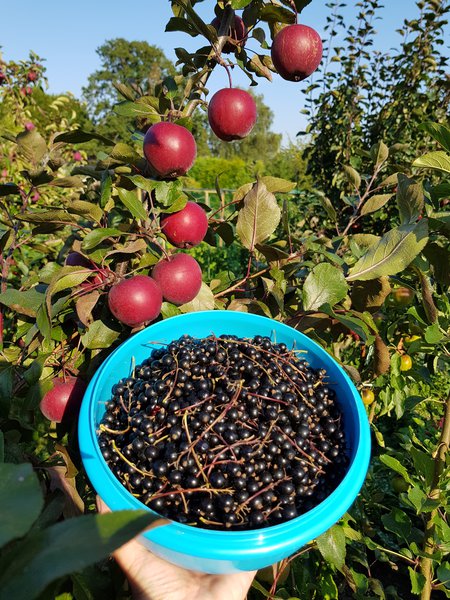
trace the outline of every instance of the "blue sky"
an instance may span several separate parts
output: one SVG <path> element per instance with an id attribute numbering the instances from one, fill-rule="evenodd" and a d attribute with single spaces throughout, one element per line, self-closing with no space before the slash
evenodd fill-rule
<path id="1" fill-rule="evenodd" d="M 26 58 L 30 49 L 45 59 L 50 92 L 57 93 L 69 91 L 79 97 L 89 75 L 100 66 L 96 50 L 105 40 L 120 37 L 130 40 L 144 40 L 163 49 L 168 58 L 175 60 L 173 48 L 181 46 L 194 51 L 199 44 L 197 40 L 179 32 L 164 33 L 165 25 L 172 13 L 169 0 L 135 0 L 130 3 L 113 0 L 79 0 L 75 2 L 58 2 L 50 0 L 26 0 L 10 1 L 2 9 L 2 31 L 0 42 L 5 60 L 18 60 Z M 258 88 L 253 88 L 257 93 L 263 93 L 265 101 L 274 111 L 274 130 L 283 134 L 285 141 L 295 138 L 295 134 L 305 126 L 305 119 L 299 112 L 304 106 L 304 96 L 301 91 L 301 84 L 286 82 L 276 75 L 272 83 L 261 79 Z M 400 27 L 404 18 L 412 18 L 419 14 L 414 0 L 391 0 L 381 13 L 383 18 L 376 23 L 377 32 L 376 49 L 385 50 L 398 44 L 399 36 L 394 30 Z M 300 21 L 315 28 L 322 34 L 329 10 L 325 5 L 327 0 L 314 0 L 302 13 Z M 226 72 L 217 67 L 208 84 L 211 93 L 226 85 Z M 212 18 L 213 0 L 206 0 L 197 6 L 204 19 L 209 22 Z M 233 84 L 246 87 L 248 80 L 236 67 L 233 76 Z M 352 17 L 357 14 L 356 2 L 349 1 L 344 11 Z"/>

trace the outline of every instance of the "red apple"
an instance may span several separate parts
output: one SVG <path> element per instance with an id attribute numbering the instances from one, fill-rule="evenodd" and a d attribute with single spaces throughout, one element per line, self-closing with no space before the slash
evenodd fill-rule
<path id="1" fill-rule="evenodd" d="M 180 211 L 170 214 L 162 216 L 160 222 L 162 230 L 170 243 L 179 248 L 189 248 L 197 245 L 201 243 L 205 236 L 208 228 L 208 219 L 204 210 L 197 204 L 193 202 L 187 202 L 186 206 Z"/>
<path id="2" fill-rule="evenodd" d="M 32 71 L 29 71 L 27 75 L 27 79 L 29 82 L 33 82 L 37 80 L 38 75 L 36 72 L 31 70 Z"/>
<path id="3" fill-rule="evenodd" d="M 144 138 L 144 154 L 151 167 L 160 176 L 166 178 L 173 178 L 185 175 L 188 170 L 192 167 L 196 157 L 196 145 L 194 137 L 186 128 L 176 124 L 168 122 L 160 122 L 151 126 L 147 131 Z"/>
<path id="4" fill-rule="evenodd" d="M 164 298 L 168 301 L 178 305 L 184 304 L 191 301 L 198 293 L 201 287 L 202 281 L 202 274 L 201 269 L 197 261 L 191 256 L 183 253 L 179 253 L 167 259 L 162 260 L 155 265 L 151 274 L 160 287 Z"/>
<path id="5" fill-rule="evenodd" d="M 318 33 L 310 27 L 299 24 L 294 24 L 285 27 L 276 35 L 273 41 L 271 51 L 271 55 L 274 66 L 282 78 L 291 81 L 300 81 L 306 78 L 314 72 L 320 64 L 322 56 L 322 42 Z"/>
<path id="6" fill-rule="evenodd" d="M 0 85 L 2 85 L 6 80 L 6 75 L 2 72 L 0 70 Z"/>
<path id="7" fill-rule="evenodd" d="M 148 276 L 142 275 L 138 275 L 125 279 L 111 288 L 108 295 L 108 302 L 109 308 L 113 315 L 121 322 L 131 327 L 135 327 L 145 322 L 154 320 L 160 313 L 162 301 L 162 295 L 161 290 L 158 284 L 155 280 Z"/>
<path id="8" fill-rule="evenodd" d="M 247 29 L 241 17 L 235 15 L 233 22 L 228 31 L 228 35 L 235 43 L 229 42 L 231 41 L 226 42 L 222 50 L 223 53 L 233 53 L 237 47 L 240 47 L 244 45 L 247 34 Z M 221 23 L 221 17 L 215 17 L 211 23 L 212 26 L 218 31 L 219 31 Z"/>
<path id="9" fill-rule="evenodd" d="M 251 95 L 246 91 L 234 88 L 224 88 L 215 93 L 209 102 L 208 111 L 208 118 L 210 126 L 217 137 L 225 141 L 230 141 L 245 138 L 251 131 L 256 123 L 257 115 L 257 109 L 255 101 Z"/>
<path id="10" fill-rule="evenodd" d="M 66 380 L 57 378 L 53 379 L 53 388 L 45 394 L 40 404 L 40 409 L 43 415 L 48 419 L 57 423 L 64 421 L 69 421 L 77 416 L 84 393 L 86 389 L 86 385 L 84 381 L 77 377 L 67 377 Z"/>

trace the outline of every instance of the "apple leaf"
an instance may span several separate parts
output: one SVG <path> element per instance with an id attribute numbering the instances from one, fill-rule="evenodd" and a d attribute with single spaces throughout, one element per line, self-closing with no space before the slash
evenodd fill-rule
<path id="1" fill-rule="evenodd" d="M 379 141 L 379 142 L 373 145 L 370 150 L 370 156 L 377 167 L 386 161 L 389 155 L 389 149 L 383 141 Z"/>
<path id="2" fill-rule="evenodd" d="M 242 244 L 251 251 L 255 248 L 255 245 L 263 242 L 275 231 L 280 221 L 281 215 L 281 211 L 278 205 L 274 194 L 268 191 L 264 183 L 260 181 L 253 185 L 250 191 L 245 195 L 243 208 L 239 210 L 237 223 L 236 232 Z"/>
<path id="3" fill-rule="evenodd" d="M 378 210 L 386 204 L 392 196 L 392 194 L 379 194 L 371 196 L 364 204 L 361 210 L 361 215 L 365 215 L 374 212 Z"/>
<path id="4" fill-rule="evenodd" d="M 44 503 L 40 484 L 37 476 L 33 470 L 32 465 L 28 463 L 18 464 L 5 463 L 0 465 L 0 506 L 2 517 L 2 526 L 0 530 L 0 548 L 15 538 L 22 537 L 30 528 L 39 515 Z"/>
<path id="5" fill-rule="evenodd" d="M 418 127 L 423 130 L 424 130 L 428 133 L 446 150 L 450 153 L 450 128 L 442 124 L 431 122 L 424 122 Z"/>
<path id="6" fill-rule="evenodd" d="M 328 263 L 321 263 L 312 270 L 307 277 L 304 284 L 302 293 L 304 310 L 311 311 L 319 309 L 322 305 L 327 304 L 332 306 L 344 298 L 347 294 L 348 286 L 341 270 Z"/>
<path id="7" fill-rule="evenodd" d="M 348 165 L 344 165 L 344 172 L 347 179 L 349 183 L 353 185 L 358 190 L 361 184 L 361 178 L 358 172 L 352 167 Z"/>
<path id="8" fill-rule="evenodd" d="M 108 238 L 120 236 L 124 233 L 118 229 L 112 228 L 99 228 L 93 230 L 83 238 L 82 247 L 85 250 L 89 250 L 94 248 L 104 240 Z"/>
<path id="9" fill-rule="evenodd" d="M 101 135 L 97 134 L 93 132 L 86 132 L 80 129 L 76 129 L 58 135 L 54 138 L 54 142 L 78 143 L 82 143 L 90 141 L 94 139 L 98 140 L 102 142 L 107 145 L 114 146 L 115 142 Z"/>
<path id="10" fill-rule="evenodd" d="M 356 264 L 350 271 L 346 281 L 375 279 L 382 276 L 393 275 L 406 268 L 425 246 L 428 240 L 428 224 L 426 219 L 423 219 L 417 223 L 405 225 L 393 229 L 384 235 L 379 242 L 370 246 L 367 252 Z"/>
<path id="11" fill-rule="evenodd" d="M 98 515 L 85 515 L 65 520 L 46 528 L 32 532 L 5 554 L 0 563 L 0 599 L 33 600 L 53 581 L 74 571 L 78 571 L 107 557 L 112 552 L 159 518 L 149 511 L 130 510 Z M 25 518 L 26 510 L 23 510 L 22 518 Z"/>
<path id="12" fill-rule="evenodd" d="M 343 569 L 346 553 L 346 547 L 345 534 L 341 525 L 335 525 L 316 539 L 317 546 L 324 559 L 339 570 Z"/>
<path id="13" fill-rule="evenodd" d="M 402 224 L 406 224 L 415 222 L 422 212 L 424 204 L 424 196 L 422 186 L 406 176 L 400 173 L 398 175 L 398 183 L 396 199 L 399 212 Z"/>
<path id="14" fill-rule="evenodd" d="M 112 344 L 120 335 L 120 331 L 112 329 L 101 320 L 97 320 L 90 324 L 88 330 L 80 337 L 85 348 L 92 349 L 98 349 L 109 348 Z"/>
<path id="15" fill-rule="evenodd" d="M 135 192 L 127 190 L 120 188 L 116 188 L 120 199 L 135 219 L 146 221 L 148 218 L 147 212 L 144 207 L 141 201 Z"/>
<path id="16" fill-rule="evenodd" d="M 190 302 L 180 306 L 179 308 L 182 313 L 194 312 L 208 310 L 213 310 L 215 306 L 215 301 L 213 293 L 209 287 L 206 283 L 202 282 L 202 285 L 196 297 Z"/>
<path id="17" fill-rule="evenodd" d="M 26 315 L 34 318 L 38 309 L 42 304 L 44 295 L 33 288 L 29 290 L 21 291 L 11 288 L 9 288 L 2 293 L 0 297 L 0 303 L 5 305 L 15 312 Z"/>
<path id="18" fill-rule="evenodd" d="M 418 167 L 429 168 L 434 169 L 448 173 L 450 173 L 450 155 L 442 151 L 436 151 L 423 155 L 425 156 L 420 157 L 413 162 L 413 166 Z"/>
<path id="19" fill-rule="evenodd" d="M 47 152 L 47 146 L 44 138 L 40 135 L 36 129 L 19 133 L 16 138 L 19 152 L 25 159 L 35 165 L 39 163 Z"/>

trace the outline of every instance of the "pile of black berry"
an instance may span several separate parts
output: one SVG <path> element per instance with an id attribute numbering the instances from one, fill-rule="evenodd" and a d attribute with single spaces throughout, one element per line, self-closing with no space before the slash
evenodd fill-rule
<path id="1" fill-rule="evenodd" d="M 313 370 L 302 358 L 301 353 L 261 336 L 245 339 L 230 335 L 200 339 L 184 336 L 164 347 L 153 350 L 150 357 L 136 368 L 133 375 L 114 386 L 99 431 L 99 444 L 104 458 L 115 475 L 135 497 L 161 515 L 182 523 L 216 529 L 250 529 L 277 524 L 291 519 L 309 510 L 326 498 L 343 479 L 348 463 L 341 412 L 335 401 L 335 393 L 327 384 L 325 370 Z"/>

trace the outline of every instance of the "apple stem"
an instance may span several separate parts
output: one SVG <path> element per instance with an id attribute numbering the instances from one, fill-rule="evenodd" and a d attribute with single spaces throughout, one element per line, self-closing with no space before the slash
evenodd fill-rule
<path id="1" fill-rule="evenodd" d="M 225 69 L 226 70 L 229 82 L 229 87 L 231 88 L 233 87 L 232 83 L 231 70 L 229 66 L 225 62 L 221 62 L 222 65 Z"/>

